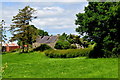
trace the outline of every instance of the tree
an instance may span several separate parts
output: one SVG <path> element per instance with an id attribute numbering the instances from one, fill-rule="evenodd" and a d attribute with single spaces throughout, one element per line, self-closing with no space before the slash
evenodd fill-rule
<path id="1" fill-rule="evenodd" d="M 95 48 L 97 51 L 99 53 L 95 53 L 97 52 L 95 51 L 92 53 L 96 55 L 95 58 L 96 57 L 112 57 L 112 55 L 117 56 L 117 58 L 119 53 L 120 53 L 120 25 L 119 27 L 120 19 L 120 2 L 89 2 L 89 4 L 86 8 L 85 6 L 85 13 L 80 13 L 76 14 L 77 18 L 75 22 L 76 25 L 79 25 L 77 29 L 76 27 L 76 31 L 80 33 L 78 34 L 84 35 L 82 34 L 86 34 L 86 36 L 90 37 L 88 38 L 96 42 L 97 43 Z M 109 56 L 107 56 L 107 55 L 111 54 L 109 53 L 113 53 Z M 95 54 L 99 54 L 97 55 Z"/>
<path id="2" fill-rule="evenodd" d="M 67 49 L 71 48 L 71 44 L 67 41 L 60 40 L 56 42 L 55 47 L 57 49 Z"/>
<path id="3" fill-rule="evenodd" d="M 32 43 L 36 41 L 36 39 L 38 36 L 38 30 L 34 25 L 30 25 L 28 28 L 28 34 L 27 32 L 28 36 L 28 42 L 27 40 L 28 44 L 32 45 Z"/>
<path id="4" fill-rule="evenodd" d="M 4 25 L 3 27 L 4 24 L 5 26 L 5 21 L 3 19 L 0 23 L 0 39 L 1 45 L 3 41 L 4 43 L 6 39 L 7 41 L 6 37 L 5 31 L 6 32 Z"/>
<path id="5" fill-rule="evenodd" d="M 84 47 L 84 48 L 88 47 L 89 43 L 88 45 L 88 41 L 87 41 L 82 38 L 79 37 L 81 36 L 75 35 L 70 34 L 67 40 L 72 44 L 79 44 L 79 45 Z"/>
<path id="6" fill-rule="evenodd" d="M 33 25 L 29 25 L 27 28 L 27 32 L 26 32 L 28 40 L 27 39 L 26 45 L 32 46 L 32 42 L 33 44 L 35 42 L 38 35 L 38 29 Z M 20 40 L 18 40 L 18 44 L 22 46 L 22 41 Z"/>
<path id="7" fill-rule="evenodd" d="M 39 29 L 38 29 L 38 35 L 41 36 L 50 36 L 47 34 L 49 33 L 43 30 Z"/>
<path id="8" fill-rule="evenodd" d="M 2 25 L 5 25 L 5 21 L 3 19 L 0 23 L 0 51 L 4 51 L 2 49 L 2 43 L 6 41 L 7 40 L 6 36 L 5 32 L 6 33 L 5 27 Z"/>
<path id="9" fill-rule="evenodd" d="M 65 33 L 63 33 L 63 34 L 59 36 L 59 40 L 56 42 L 55 47 L 57 49 L 67 49 L 71 48 L 71 45 L 67 39 L 68 39 L 68 35 Z"/>
<path id="10" fill-rule="evenodd" d="M 34 35 L 32 34 L 36 31 L 32 31 L 34 30 L 31 26 L 30 24 L 29 26 L 29 22 L 36 18 L 36 16 L 35 18 L 32 14 L 36 11 L 34 9 L 29 6 L 27 6 L 23 9 L 19 9 L 19 13 L 15 16 L 13 16 L 13 20 L 12 18 L 13 24 L 11 25 L 11 29 L 10 29 L 13 35 L 13 37 L 11 37 L 11 41 L 13 41 L 17 40 L 21 41 L 22 48 L 22 52 L 24 52 L 25 47 L 23 46 L 26 44 L 30 44 L 30 40 L 32 40 L 31 34 Z M 30 46 L 26 47 L 29 48 L 29 47 Z M 28 48 L 27 51 L 28 53 Z"/>
<path id="11" fill-rule="evenodd" d="M 62 40 L 66 41 L 68 37 L 69 36 L 65 33 L 63 33 L 60 37 L 59 35 L 59 39 Z"/>

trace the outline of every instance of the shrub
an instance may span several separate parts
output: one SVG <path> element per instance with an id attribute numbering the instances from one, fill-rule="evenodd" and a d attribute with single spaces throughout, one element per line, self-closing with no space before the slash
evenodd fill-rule
<path id="1" fill-rule="evenodd" d="M 60 40 L 58 41 L 56 42 L 58 43 L 56 43 L 54 48 L 59 49 L 70 49 L 70 45 L 71 45 L 68 41 L 64 41 Z"/>
<path id="2" fill-rule="evenodd" d="M 77 46 L 73 44 L 71 45 L 71 49 L 77 49 Z"/>
<path id="3" fill-rule="evenodd" d="M 46 44 L 41 44 L 41 45 L 33 49 L 33 51 L 43 51 L 47 50 L 52 49 L 51 47 Z"/>
<path id="4" fill-rule="evenodd" d="M 99 47 L 102 47 L 97 44 L 95 44 L 92 51 L 89 53 L 88 57 L 91 58 L 99 58 L 104 57 L 104 51 L 100 49 L 102 48 Z"/>
<path id="5" fill-rule="evenodd" d="M 105 58 L 109 58 L 118 57 L 119 54 L 118 51 L 120 52 L 120 48 L 119 47 L 111 49 L 113 50 L 111 51 L 104 48 L 102 50 L 98 44 L 96 44 L 92 46 L 94 47 L 93 50 L 89 53 L 88 57 L 89 55 L 89 58 L 103 58 L 101 57 Z"/>
<path id="6" fill-rule="evenodd" d="M 45 51 L 45 55 L 52 58 L 72 58 L 82 56 L 88 56 L 88 55 L 92 49 L 93 48 L 86 48 L 84 49 L 74 49 L 60 50 L 49 50 Z"/>

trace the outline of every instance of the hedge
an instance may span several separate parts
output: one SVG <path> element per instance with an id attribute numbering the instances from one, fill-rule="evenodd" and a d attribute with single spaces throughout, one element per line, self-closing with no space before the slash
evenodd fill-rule
<path id="1" fill-rule="evenodd" d="M 93 48 L 86 48 L 84 49 L 74 49 L 60 50 L 49 50 L 45 51 L 45 55 L 51 58 L 71 58 L 83 56 L 88 56 L 90 52 L 92 49 Z"/>

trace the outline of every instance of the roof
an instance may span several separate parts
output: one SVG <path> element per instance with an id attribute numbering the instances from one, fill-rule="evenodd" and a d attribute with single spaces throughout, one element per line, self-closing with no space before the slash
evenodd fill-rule
<path id="1" fill-rule="evenodd" d="M 41 36 L 37 38 L 36 41 L 38 43 L 54 43 L 58 38 L 58 36 L 47 36 L 41 37 Z"/>
<path id="2" fill-rule="evenodd" d="M 16 43 L 3 43 L 2 46 L 20 46 Z"/>

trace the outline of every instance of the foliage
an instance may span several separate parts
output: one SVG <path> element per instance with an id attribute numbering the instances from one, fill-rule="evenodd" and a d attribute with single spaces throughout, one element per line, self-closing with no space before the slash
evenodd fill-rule
<path id="1" fill-rule="evenodd" d="M 34 25 L 30 25 L 28 28 L 28 30 L 29 32 L 25 34 L 28 34 L 27 38 L 28 38 L 27 42 L 25 43 L 26 45 L 31 44 L 28 46 L 31 46 L 33 42 L 34 43 L 35 42 L 38 35 L 38 31 L 36 30 L 38 30 Z M 18 45 L 22 46 L 22 41 L 20 40 L 18 40 Z"/>
<path id="2" fill-rule="evenodd" d="M 30 25 L 28 28 L 29 33 L 28 34 L 28 42 L 27 40 L 28 44 L 31 44 L 31 46 L 33 42 L 35 42 L 38 35 L 38 31 L 36 30 L 38 30 L 34 25 Z"/>
<path id="3" fill-rule="evenodd" d="M 46 44 L 41 44 L 41 45 L 37 47 L 34 49 L 32 50 L 35 51 L 43 51 L 51 49 L 49 50 L 53 49 L 52 48 Z"/>
<path id="4" fill-rule="evenodd" d="M 60 40 L 56 42 L 55 47 L 57 49 L 69 49 L 71 45 L 71 44 L 67 41 Z"/>
<path id="5" fill-rule="evenodd" d="M 102 57 L 100 56 L 102 55 L 103 55 L 103 53 L 100 52 L 102 52 L 104 52 L 104 53 L 105 58 L 106 57 L 112 57 L 110 56 L 106 56 L 110 54 L 108 53 L 115 55 L 117 55 L 117 58 L 120 51 L 118 46 L 120 45 L 120 26 L 119 28 L 120 17 L 119 12 L 120 14 L 120 2 L 96 2 L 98 3 L 94 2 L 89 2 L 89 4 L 86 8 L 85 6 L 85 13 L 79 13 L 75 16 L 77 16 L 76 25 L 79 25 L 77 29 L 76 27 L 76 31 L 80 33 L 81 35 L 86 34 L 87 37 L 86 38 L 90 40 L 92 40 L 98 44 L 96 46 L 97 50 L 93 51 L 93 55 L 94 53 L 96 56 L 97 57 Z M 98 54 L 97 56 L 96 53 L 97 52 L 99 52 Z M 115 49 L 115 54 L 114 52 Z M 107 51 L 107 55 L 106 53 Z M 101 55 L 100 54 L 99 56 L 100 53 Z"/>
<path id="6" fill-rule="evenodd" d="M 89 44 L 87 40 L 85 40 L 82 38 L 79 37 L 81 36 L 75 35 L 70 34 L 70 36 L 69 34 L 67 40 L 72 44 L 80 44 L 78 45 L 85 47 L 83 48 L 87 48 Z"/>
<path id="7" fill-rule="evenodd" d="M 6 34 L 5 26 L 4 28 L 5 22 L 3 19 L 0 23 L 0 42 L 5 42 L 5 40 L 7 40 L 6 35 L 5 32 Z"/>
<path id="8" fill-rule="evenodd" d="M 82 38 L 80 38 L 80 36 L 77 35 L 72 35 L 72 34 L 68 35 L 66 33 L 63 33 L 62 35 L 59 36 L 59 41 L 56 44 L 55 46 L 56 49 L 70 49 L 70 48 L 74 48 L 74 49 L 78 47 L 74 45 L 74 44 L 77 44 L 84 47 L 87 48 L 89 44 L 88 43 L 87 41 L 84 40 Z M 66 45 L 66 48 L 65 48 Z M 72 44 L 73 44 L 73 45 Z"/>
<path id="9" fill-rule="evenodd" d="M 101 49 L 100 45 L 99 47 L 98 44 L 95 44 L 94 48 L 93 49 L 89 54 L 88 57 L 91 58 L 97 58 L 100 57 L 98 58 L 104 57 L 104 53 L 103 50 L 99 50 Z"/>
<path id="10" fill-rule="evenodd" d="M 69 49 L 71 44 L 67 41 L 68 35 L 65 33 L 63 33 L 63 34 L 59 36 L 59 39 L 56 43 L 54 48 L 59 49 Z"/>
<path id="11" fill-rule="evenodd" d="M 47 34 L 49 33 L 43 30 L 38 29 L 38 35 L 41 36 L 50 36 Z"/>
<path id="12" fill-rule="evenodd" d="M 68 36 L 66 33 L 63 33 L 60 37 L 59 35 L 59 39 L 65 41 L 67 40 Z"/>
<path id="13" fill-rule="evenodd" d="M 87 57 L 90 52 L 92 49 L 93 48 L 87 48 L 83 49 L 74 49 L 60 50 L 51 50 L 45 51 L 45 55 L 52 58 L 72 58 L 76 57 L 85 56 Z"/>
<path id="14" fill-rule="evenodd" d="M 29 45 L 33 39 L 33 35 L 36 36 L 36 32 L 34 28 L 34 26 L 29 25 L 29 22 L 36 18 L 37 17 L 32 16 L 32 14 L 36 11 L 34 9 L 28 6 L 27 6 L 23 9 L 19 9 L 19 13 L 15 16 L 13 16 L 13 20 L 12 18 L 13 24 L 11 25 L 11 29 L 10 29 L 13 35 L 13 36 L 10 41 L 14 41 L 17 40 L 21 41 L 22 47 L 22 52 L 24 52 L 24 46 L 25 44 Z M 29 47 L 29 46 L 27 48 L 27 52 Z"/>
<path id="15" fill-rule="evenodd" d="M 71 44 L 71 49 L 77 49 L 77 46 L 75 44 Z"/>

